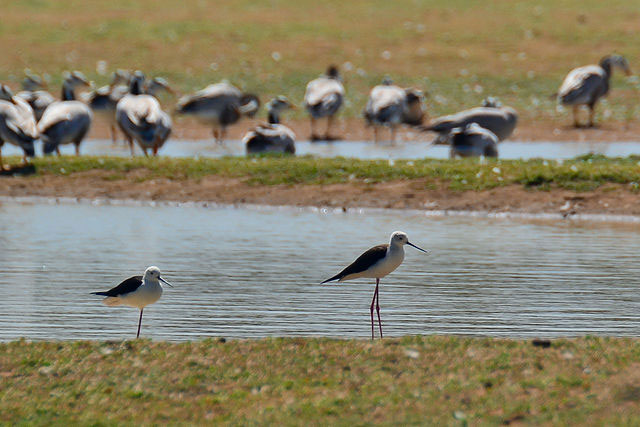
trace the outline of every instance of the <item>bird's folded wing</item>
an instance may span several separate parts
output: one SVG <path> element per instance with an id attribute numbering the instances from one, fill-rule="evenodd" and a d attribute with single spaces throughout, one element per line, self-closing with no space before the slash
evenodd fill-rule
<path id="1" fill-rule="evenodd" d="M 567 76 L 563 82 L 558 92 L 558 96 L 561 97 L 565 96 L 571 92 L 578 91 L 588 90 L 591 85 L 602 80 L 604 77 L 601 67 L 595 66 L 585 66 L 572 70 Z"/>
<path id="2" fill-rule="evenodd" d="M 125 280 L 115 287 L 105 292 L 97 292 L 94 294 L 106 296 L 115 297 L 133 292 L 141 286 L 143 277 L 141 276 L 134 276 Z"/>
<path id="3" fill-rule="evenodd" d="M 358 257 L 353 263 L 348 266 L 337 275 L 334 277 L 338 279 L 353 274 L 361 273 L 377 263 L 386 256 L 387 251 L 389 244 L 381 244 L 383 245 L 378 245 L 371 248 Z"/>

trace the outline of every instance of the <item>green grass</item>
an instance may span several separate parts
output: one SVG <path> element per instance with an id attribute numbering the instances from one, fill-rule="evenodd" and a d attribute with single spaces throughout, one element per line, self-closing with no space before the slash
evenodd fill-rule
<path id="1" fill-rule="evenodd" d="M 137 171 L 136 180 L 163 178 L 175 180 L 198 180 L 211 175 L 241 179 L 250 185 L 290 185 L 299 184 L 316 185 L 342 183 L 373 183 L 412 179 L 424 179 L 427 185 L 443 185 L 452 190 L 483 190 L 515 184 L 534 189 L 562 188 L 582 191 L 594 189 L 606 184 L 625 184 L 633 191 L 637 190 L 640 179 L 640 157 L 633 156 L 626 158 L 607 158 L 600 156 L 585 156 L 563 162 L 540 160 L 492 160 L 480 161 L 476 159 L 448 160 L 403 160 L 393 161 L 359 160 L 339 158 L 327 159 L 307 157 L 287 157 L 271 156 L 247 158 L 235 157 L 216 159 L 126 158 L 104 157 L 63 157 L 35 158 L 36 176 L 57 175 L 67 175 L 94 170 L 100 170 L 108 172 L 104 179 L 109 180 L 128 179 L 127 172 Z"/>
<path id="2" fill-rule="evenodd" d="M 367 0 L 317 2 L 310 0 L 276 0 L 272 2 L 195 0 L 82 1 L 28 0 L 3 4 L 3 19 L 0 25 L 0 48 L 6 53 L 0 66 L 0 80 L 19 82 L 24 68 L 51 75 L 53 87 L 57 88 L 64 70 L 80 69 L 99 84 L 107 83 L 108 75 L 97 73 L 97 61 L 106 61 L 108 70 L 119 68 L 141 69 L 152 75 L 165 75 L 180 92 L 189 92 L 225 77 L 247 90 L 258 91 L 265 99 L 280 93 L 300 103 L 305 84 L 332 63 L 341 64 L 348 93 L 344 117 L 359 116 L 370 88 L 388 74 L 400 84 L 417 86 L 432 94 L 428 102 L 431 115 L 447 113 L 479 103 L 484 96 L 495 95 L 520 110 L 525 119 L 556 118 L 565 122 L 567 113 L 558 113 L 548 96 L 556 92 L 564 76 L 573 67 L 598 61 L 604 55 L 616 51 L 629 57 L 632 68 L 639 68 L 640 45 L 636 42 L 640 0 L 582 0 L 519 2 L 508 0 L 481 2 L 466 0 L 395 1 Z M 640 113 L 637 100 L 638 85 L 614 75 L 614 95 L 601 111 L 621 122 L 636 119 Z M 273 59 L 276 51 L 281 59 Z"/>
<path id="3" fill-rule="evenodd" d="M 132 342 L 13 342 L 0 344 L 0 423 L 29 425 L 198 423 L 302 425 L 428 424 L 433 425 L 491 425 L 520 421 L 530 424 L 634 425 L 640 423 L 640 369 L 640 340 L 589 337 L 553 341 L 550 348 L 533 347 L 529 341 L 430 336 L 379 340 L 275 339 L 227 341 L 209 340 L 176 344 L 143 340 Z"/>

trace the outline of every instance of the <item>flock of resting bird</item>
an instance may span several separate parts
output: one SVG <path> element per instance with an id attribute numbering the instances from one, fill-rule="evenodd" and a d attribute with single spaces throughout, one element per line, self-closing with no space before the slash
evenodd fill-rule
<path id="1" fill-rule="evenodd" d="M 159 78 L 147 79 L 140 70 L 133 73 L 118 70 L 114 74 L 111 84 L 85 94 L 82 101 L 75 99 L 78 87 L 92 87 L 81 72 L 66 73 L 62 87 L 62 100 L 57 100 L 45 90 L 42 79 L 28 72 L 23 82 L 23 90 L 14 95 L 8 86 L 0 85 L 0 150 L 5 142 L 21 147 L 24 152 L 24 162 L 35 154 L 34 141 L 42 140 L 44 154 L 60 153 L 59 145 L 74 144 L 78 155 L 81 143 L 89 131 L 94 113 L 103 115 L 110 124 L 112 140 L 116 141 L 116 126 L 122 131 L 134 156 L 134 140 L 147 156 L 149 149 L 155 156 L 170 136 L 172 128 L 171 116 L 163 110 L 156 96 L 159 89 L 173 93 L 166 80 Z M 372 89 L 364 111 L 366 123 L 374 128 L 374 139 L 378 142 L 380 126 L 389 127 L 391 141 L 395 140 L 397 126 L 408 125 L 423 131 L 430 131 L 438 133 L 434 143 L 450 144 L 450 156 L 498 156 L 498 142 L 510 137 L 519 117 L 514 109 L 502 106 L 491 98 L 482 106 L 432 120 L 428 125 L 422 125 L 425 118 L 424 96 L 420 90 L 400 87 L 386 79 Z M 176 114 L 194 116 L 201 122 L 212 127 L 213 135 L 217 142 L 223 142 L 228 127 L 244 117 L 253 117 L 258 111 L 261 102 L 256 95 L 243 92 L 227 82 L 212 84 L 193 94 L 180 98 L 175 109 Z M 609 92 L 609 83 L 613 68 L 620 68 L 630 75 L 628 61 L 620 55 L 608 55 L 597 64 L 575 68 L 565 78 L 557 94 L 559 103 L 573 106 L 574 125 L 579 127 L 578 108 L 585 104 L 590 110 L 588 126 L 594 126 L 595 104 Z M 339 138 L 331 134 L 335 117 L 343 104 L 345 91 L 338 69 L 331 65 L 324 75 L 308 83 L 303 103 L 311 118 L 311 140 L 334 140 Z M 284 97 L 279 95 L 267 104 L 268 122 L 254 127 L 243 138 L 247 153 L 275 152 L 295 153 L 295 134 L 279 121 L 282 112 L 295 106 Z M 321 136 L 317 131 L 317 121 L 325 117 L 327 121 L 326 132 Z M 0 151 L 0 166 L 4 167 Z"/>

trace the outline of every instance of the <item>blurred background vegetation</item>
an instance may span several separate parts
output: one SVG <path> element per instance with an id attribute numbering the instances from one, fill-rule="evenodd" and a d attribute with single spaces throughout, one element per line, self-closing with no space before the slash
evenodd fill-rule
<path id="1" fill-rule="evenodd" d="M 4 3 L 0 32 L 0 47 L 5 54 L 0 66 L 0 80 L 17 87 L 25 68 L 47 75 L 55 92 L 64 70 L 79 69 L 98 85 L 107 83 L 115 68 L 140 69 L 151 75 L 165 75 L 180 93 L 189 92 L 224 78 L 246 90 L 255 91 L 266 98 L 280 93 L 299 103 L 302 99 L 306 82 L 320 74 L 331 62 L 340 65 L 348 92 L 344 117 L 359 116 L 370 88 L 388 74 L 400 85 L 416 86 L 429 93 L 428 108 L 431 115 L 447 113 L 478 104 L 490 94 L 519 109 L 525 118 L 564 120 L 551 97 L 570 68 L 595 62 L 612 51 L 625 55 L 636 70 L 640 46 L 636 38 L 640 16 L 640 1 L 618 0 L 603 2 L 596 0 L 535 1 L 401 0 L 390 2 L 375 0 L 331 1 L 295 0 L 248 1 L 176 0 L 79 0 L 60 2 L 53 0 L 27 0 Z M 614 75 L 612 99 L 600 110 L 604 117 L 626 122 L 638 116 L 636 80 Z"/>

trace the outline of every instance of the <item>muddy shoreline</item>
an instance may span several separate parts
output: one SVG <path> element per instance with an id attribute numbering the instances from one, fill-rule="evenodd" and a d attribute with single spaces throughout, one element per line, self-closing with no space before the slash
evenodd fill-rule
<path id="1" fill-rule="evenodd" d="M 468 211 L 560 214 L 564 215 L 583 214 L 640 215 L 640 196 L 620 184 L 608 184 L 592 191 L 579 192 L 556 188 L 548 190 L 528 189 L 518 184 L 481 191 L 451 191 L 443 185 L 434 188 L 423 179 L 403 180 L 372 184 L 356 182 L 326 185 L 250 185 L 240 179 L 211 175 L 198 180 L 173 180 L 165 178 L 149 178 L 144 171 L 131 171 L 114 180 L 112 173 L 102 170 L 93 170 L 64 176 L 6 177 L 0 178 L 0 197 L 34 197 L 165 201 L 176 202 L 207 202 L 223 204 L 248 204 L 278 206 L 307 206 L 341 208 L 378 208 L 453 211 Z"/>

